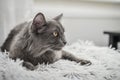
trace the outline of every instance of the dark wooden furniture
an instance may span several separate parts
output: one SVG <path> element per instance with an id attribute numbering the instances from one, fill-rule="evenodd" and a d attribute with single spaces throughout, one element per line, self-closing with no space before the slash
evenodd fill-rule
<path id="1" fill-rule="evenodd" d="M 120 31 L 104 31 L 104 34 L 108 34 L 109 36 L 109 47 L 110 45 L 116 49 L 119 47 L 117 45 L 120 40 Z"/>

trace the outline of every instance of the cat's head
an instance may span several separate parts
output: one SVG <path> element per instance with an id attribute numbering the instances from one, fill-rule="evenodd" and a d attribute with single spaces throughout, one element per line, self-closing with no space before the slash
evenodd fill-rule
<path id="1" fill-rule="evenodd" d="M 44 15 L 41 13 L 39 13 L 34 17 L 31 28 L 32 34 L 36 37 L 34 37 L 36 40 L 38 44 L 38 45 L 42 45 L 43 47 L 47 47 L 46 46 L 51 49 L 54 50 L 60 50 L 65 46 L 66 42 L 64 33 L 65 31 L 61 23 L 60 24 L 60 19 L 61 19 L 63 14 L 61 14 L 57 16 L 49 21 L 46 20 Z"/>

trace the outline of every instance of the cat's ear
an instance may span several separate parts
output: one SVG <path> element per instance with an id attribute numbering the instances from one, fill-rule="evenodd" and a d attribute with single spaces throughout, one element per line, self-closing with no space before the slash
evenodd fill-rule
<path id="1" fill-rule="evenodd" d="M 61 13 L 61 14 L 55 17 L 54 20 L 59 21 L 60 21 L 63 15 L 63 13 Z"/>
<path id="2" fill-rule="evenodd" d="M 45 16 L 41 13 L 39 13 L 34 17 L 33 21 L 33 25 L 40 26 L 42 26 L 46 24 Z"/>
<path id="3" fill-rule="evenodd" d="M 42 13 L 38 13 L 34 18 L 33 21 L 31 29 L 32 29 L 32 32 L 39 33 L 42 31 L 44 30 L 42 29 L 46 28 L 44 26 L 46 23 L 45 17 Z"/>

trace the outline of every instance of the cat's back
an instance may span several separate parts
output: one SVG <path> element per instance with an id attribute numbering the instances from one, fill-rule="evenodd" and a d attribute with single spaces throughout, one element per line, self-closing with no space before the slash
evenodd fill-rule
<path id="1" fill-rule="evenodd" d="M 8 35 L 8 36 L 5 41 L 1 47 L 1 51 L 4 52 L 5 50 L 8 51 L 10 50 L 10 45 L 11 47 L 12 42 L 16 35 L 17 35 L 21 32 L 24 27 L 26 27 L 26 24 L 27 26 L 29 22 L 24 22 L 20 24 L 19 24 L 12 29 Z"/>

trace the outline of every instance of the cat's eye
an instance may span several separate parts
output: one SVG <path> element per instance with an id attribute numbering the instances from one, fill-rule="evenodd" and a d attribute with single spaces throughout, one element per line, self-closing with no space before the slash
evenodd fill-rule
<path id="1" fill-rule="evenodd" d="M 58 33 L 57 32 L 53 32 L 53 34 L 56 38 L 58 35 Z"/>

